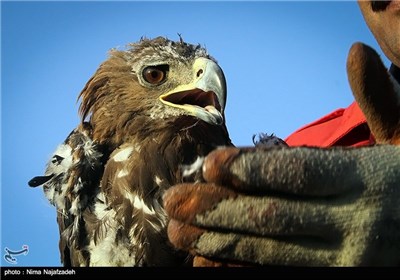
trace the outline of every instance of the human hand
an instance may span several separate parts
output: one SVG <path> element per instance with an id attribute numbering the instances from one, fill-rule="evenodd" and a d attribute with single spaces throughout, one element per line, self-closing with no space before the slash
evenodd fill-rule
<path id="1" fill-rule="evenodd" d="M 241 262 L 258 264 L 327 266 L 332 265 L 375 265 L 387 264 L 392 265 L 400 263 L 400 147 L 387 145 L 382 146 L 346 149 L 342 148 L 324 149 L 298 148 L 270 149 L 242 149 L 230 148 L 213 152 L 207 158 L 203 166 L 205 179 L 216 183 L 192 185 L 180 185 L 169 190 L 164 197 L 165 207 L 171 219 L 168 229 L 169 238 L 176 247 L 211 259 L 230 263 Z M 222 185 L 231 187 L 225 189 Z"/>
<path id="2" fill-rule="evenodd" d="M 273 149 L 261 148 L 231 148 L 214 151 L 206 159 L 203 165 L 203 175 L 207 183 L 201 184 L 187 184 L 176 186 L 167 191 L 164 197 L 164 206 L 171 219 L 168 228 L 169 240 L 178 248 L 189 251 L 196 256 L 194 264 L 211 266 L 232 264 L 328 266 L 381 265 L 400 265 L 400 147 L 392 145 L 378 145 L 373 147 L 320 149 L 316 148 L 279 148 Z M 355 96 L 364 112 L 378 143 L 399 144 L 399 96 L 378 56 L 372 49 L 360 44 L 355 44 L 349 53 L 348 66 L 349 81 Z M 389 99 L 389 106 L 385 106 L 385 98 Z"/>

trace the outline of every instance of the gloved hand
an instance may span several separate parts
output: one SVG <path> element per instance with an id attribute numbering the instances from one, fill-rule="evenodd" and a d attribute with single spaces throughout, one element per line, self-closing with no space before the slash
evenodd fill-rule
<path id="1" fill-rule="evenodd" d="M 214 152 L 208 156 L 203 166 L 205 178 L 217 184 L 180 185 L 169 190 L 164 197 L 166 211 L 172 219 L 168 228 L 168 234 L 171 241 L 178 248 L 188 250 L 194 254 L 230 262 L 239 261 L 259 264 L 328 266 L 329 265 L 363 265 L 400 264 L 400 147 L 387 145 L 371 147 L 346 149 L 340 148 L 327 149 L 295 148 L 271 149 L 242 149 L 230 148 Z M 228 185 L 231 189 L 219 186 Z"/>
<path id="2" fill-rule="evenodd" d="M 348 61 L 348 76 L 355 97 L 366 116 L 369 124 L 378 142 L 386 144 L 360 148 L 332 148 L 328 149 L 300 147 L 296 148 L 230 148 L 213 151 L 205 160 L 203 167 L 203 176 L 207 183 L 178 185 L 168 190 L 164 196 L 164 206 L 170 218 L 168 233 L 171 242 L 178 248 L 191 252 L 195 257 L 194 265 L 216 266 L 221 265 L 280 265 L 323 266 L 390 265 L 400 265 L 400 147 L 392 144 L 400 144 L 400 94 L 396 90 L 376 52 L 363 44 L 355 44 L 350 51 Z"/>

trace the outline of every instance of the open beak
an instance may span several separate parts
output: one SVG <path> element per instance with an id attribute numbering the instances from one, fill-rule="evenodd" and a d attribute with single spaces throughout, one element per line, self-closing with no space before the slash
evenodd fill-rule
<path id="1" fill-rule="evenodd" d="M 191 83 L 179 86 L 172 90 L 160 96 L 160 101 L 169 106 L 182 109 L 188 114 L 196 117 L 208 123 L 215 125 L 221 125 L 224 121 L 223 111 L 225 106 L 226 96 L 226 81 L 222 69 L 212 60 L 205 58 L 197 58 L 193 65 L 193 79 Z"/>

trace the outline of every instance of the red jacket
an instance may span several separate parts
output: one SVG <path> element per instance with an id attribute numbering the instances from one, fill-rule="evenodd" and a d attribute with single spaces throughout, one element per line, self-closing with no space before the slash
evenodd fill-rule
<path id="1" fill-rule="evenodd" d="M 375 141 L 366 122 L 365 117 L 356 102 L 353 102 L 350 106 L 345 109 L 339 109 L 314 122 L 299 129 L 289 136 L 286 140 L 289 146 L 316 146 L 321 147 L 344 146 L 363 146 L 375 144 Z M 392 77 L 400 84 L 400 68 L 392 63 L 389 71 Z"/>
<path id="2" fill-rule="evenodd" d="M 356 102 L 353 102 L 350 106 L 345 109 L 339 109 L 314 122 L 303 127 L 293 133 L 285 140 L 289 146 L 316 146 L 320 147 L 343 146 L 363 146 L 370 145 L 375 143 L 374 139 L 366 122 L 365 117 Z"/>

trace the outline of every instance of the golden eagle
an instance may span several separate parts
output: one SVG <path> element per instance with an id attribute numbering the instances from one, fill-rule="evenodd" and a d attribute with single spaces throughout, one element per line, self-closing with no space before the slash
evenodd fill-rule
<path id="1" fill-rule="evenodd" d="M 182 39 L 176 42 L 162 37 L 151 39 L 142 38 L 139 42 L 131 44 L 124 50 L 112 50 L 107 60 L 101 64 L 79 95 L 81 122 L 56 150 L 47 165 L 45 175 L 33 178 L 29 183 L 31 187 L 42 185 L 46 196 L 56 208 L 60 235 L 59 248 L 64 266 L 161 266 L 180 265 L 190 261 L 188 255 L 170 247 L 166 232 L 167 216 L 162 205 L 162 194 L 172 185 L 186 181 L 202 180 L 198 170 L 204 157 L 217 146 L 232 146 L 225 124 L 224 111 L 226 100 L 226 82 L 223 72 L 217 63 L 202 46 L 185 43 Z"/>

